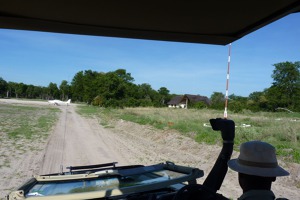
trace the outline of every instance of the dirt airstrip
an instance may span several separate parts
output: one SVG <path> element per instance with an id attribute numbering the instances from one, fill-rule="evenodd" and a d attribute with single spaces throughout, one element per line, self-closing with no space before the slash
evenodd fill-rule
<path id="1" fill-rule="evenodd" d="M 75 111 L 76 107 L 75 103 L 70 106 L 58 106 L 62 111 L 58 121 L 45 141 L 33 145 L 40 145 L 34 149 L 41 149 L 38 151 L 29 151 L 10 162 L 10 167 L 0 167 L 0 199 L 4 197 L 7 193 L 24 182 L 35 174 L 42 174 L 59 172 L 61 167 L 73 166 L 80 165 L 96 164 L 117 161 L 118 165 L 135 164 L 155 164 L 160 162 L 171 161 L 181 165 L 186 165 L 202 169 L 207 176 L 218 155 L 220 150 L 219 146 L 199 144 L 187 137 L 181 135 L 173 130 L 158 130 L 149 126 L 143 126 L 133 123 L 121 120 L 113 122 L 107 129 L 100 125 L 100 119 L 95 119 L 85 118 L 79 115 Z M 299 184 L 300 174 L 300 166 L 297 164 L 279 162 L 282 166 L 291 172 L 291 176 L 279 178 L 278 177 L 272 188 L 277 197 L 285 197 L 291 199 L 300 199 L 300 189 L 295 186 Z M 228 197 L 235 199 L 240 196 L 242 192 L 238 185 L 237 174 L 229 169 L 224 182 L 219 192 Z M 26 101 L 8 100 L 0 99 L 0 104 L 28 104 L 44 106 L 52 106 L 46 102 Z M 201 184 L 206 177 L 203 177 L 197 181 Z M 0 145 L 0 151 L 6 151 L 1 147 L 4 145 Z M 237 157 L 238 153 L 234 152 L 233 157 Z"/>

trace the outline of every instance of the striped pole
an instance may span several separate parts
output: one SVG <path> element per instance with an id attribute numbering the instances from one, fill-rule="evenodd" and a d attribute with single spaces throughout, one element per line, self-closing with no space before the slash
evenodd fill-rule
<path id="1" fill-rule="evenodd" d="M 228 115 L 227 114 L 228 98 L 228 93 L 229 81 L 230 65 L 230 60 L 231 48 L 231 44 L 230 42 L 229 47 L 228 59 L 227 74 L 226 87 L 225 102 L 224 118 L 227 119 Z"/>

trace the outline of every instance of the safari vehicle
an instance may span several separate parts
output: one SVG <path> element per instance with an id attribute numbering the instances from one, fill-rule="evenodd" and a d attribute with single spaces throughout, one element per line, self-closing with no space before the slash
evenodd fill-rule
<path id="1" fill-rule="evenodd" d="M 89 199 L 126 199 L 130 200 L 139 199 L 146 200 L 150 199 L 155 200 L 164 200 L 173 199 L 177 200 L 184 199 L 190 199 L 196 196 L 202 199 L 211 199 L 222 198 L 222 196 L 217 196 L 216 191 L 220 188 L 227 171 L 227 162 L 230 158 L 233 150 L 233 145 L 235 125 L 233 121 L 219 118 L 210 120 L 213 130 L 220 130 L 223 140 L 223 147 L 219 156 L 214 166 L 203 185 L 197 185 L 197 179 L 202 177 L 204 174 L 202 170 L 185 166 L 179 166 L 169 162 L 148 166 L 135 165 L 131 166 L 116 166 L 117 162 L 96 165 L 82 166 L 72 166 L 68 167 L 69 171 L 55 174 L 51 174 L 36 176 L 28 181 L 22 186 L 15 191 L 10 193 L 7 197 L 8 200 L 17 199 Z"/>
<path id="2" fill-rule="evenodd" d="M 66 33 L 129 38 L 157 40 L 225 45 L 230 43 L 270 23 L 294 12 L 300 12 L 300 0 L 284 0 L 262 1 L 256 0 L 234 1 L 181 1 L 177 0 L 169 1 L 87 1 L 70 0 L 60 1 L 45 0 L 41 1 L 35 0 L 20 1 L 16 0 L 0 1 L 0 28 Z M 217 160 L 211 171 L 202 185 L 196 184 L 196 180 L 204 175 L 200 169 L 181 166 L 168 162 L 151 166 L 117 166 L 113 163 L 91 166 L 68 167 L 70 171 L 37 176 L 7 196 L 7 199 L 160 199 L 164 200 L 171 199 L 217 199 L 222 197 L 216 193 L 222 184 L 227 171 L 227 161 L 230 159 L 233 147 L 234 131 L 234 121 L 225 119 L 211 119 L 212 129 L 221 131 L 223 140 L 223 147 Z"/>
<path id="3" fill-rule="evenodd" d="M 195 180 L 203 175 L 203 171 L 187 167 L 178 166 L 173 163 L 166 162 L 168 163 L 149 166 L 134 166 L 116 167 L 114 163 L 108 163 L 99 165 L 70 167 L 70 171 L 57 174 L 53 174 L 41 176 L 37 176 L 28 181 L 25 185 L 19 188 L 17 192 L 10 194 L 9 199 L 14 199 L 16 195 L 26 197 L 27 199 L 31 199 L 31 197 L 44 197 L 42 198 L 32 198 L 35 199 L 43 199 L 46 197 L 52 199 L 93 199 L 97 198 L 120 199 L 149 199 L 151 196 L 157 199 L 164 199 L 171 195 L 174 195 L 177 190 L 184 186 L 182 182 L 195 182 Z"/>

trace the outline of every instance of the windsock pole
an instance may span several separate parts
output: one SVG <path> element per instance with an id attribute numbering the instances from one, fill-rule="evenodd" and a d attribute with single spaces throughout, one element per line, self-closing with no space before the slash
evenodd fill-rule
<path id="1" fill-rule="evenodd" d="M 225 102 L 224 118 L 225 119 L 227 119 L 228 115 L 227 114 L 228 98 L 228 94 L 229 80 L 230 66 L 230 62 L 231 46 L 231 42 L 229 45 L 228 61 L 227 72 L 226 87 Z"/>

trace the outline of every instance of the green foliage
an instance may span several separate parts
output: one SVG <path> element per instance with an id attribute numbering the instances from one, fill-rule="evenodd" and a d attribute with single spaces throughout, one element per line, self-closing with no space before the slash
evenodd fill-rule
<path id="1" fill-rule="evenodd" d="M 202 101 L 198 101 L 200 102 L 192 103 L 189 104 L 189 108 L 199 109 L 203 109 L 208 107 L 206 103 Z"/>
<path id="2" fill-rule="evenodd" d="M 216 109 L 224 109 L 225 101 L 225 95 L 223 93 L 219 92 L 214 92 L 211 96 L 211 108 Z"/>
<path id="3" fill-rule="evenodd" d="M 49 99 L 50 97 L 49 93 L 50 89 L 51 88 L 38 86 L 23 84 L 25 83 L 8 82 L 7 85 L 5 93 L 5 97 L 8 98 L 13 98 L 11 97 L 20 98 L 41 99 Z M 52 88 L 52 83 L 51 86 Z"/>
<path id="4" fill-rule="evenodd" d="M 236 113 L 240 112 L 246 108 L 247 108 L 247 102 L 248 98 L 234 95 L 235 94 L 233 94 L 229 96 L 229 101 L 228 106 L 230 109 L 232 111 Z"/>
<path id="5" fill-rule="evenodd" d="M 168 92 L 170 92 L 166 87 L 162 87 L 158 90 L 159 98 L 159 102 L 161 105 L 162 106 L 166 106 L 167 104 L 171 99 L 170 93 Z"/>
<path id="6" fill-rule="evenodd" d="M 88 70 L 77 72 L 69 85 L 67 81 L 63 80 L 58 88 L 56 83 L 50 83 L 47 87 L 43 87 L 28 85 L 21 83 L 7 82 L 0 77 L 0 97 L 6 95 L 6 97 L 27 98 L 54 99 L 60 99 L 65 100 L 71 98 L 73 102 L 84 102 L 91 105 L 103 107 L 121 108 L 126 107 L 166 107 L 171 98 L 177 94 L 169 94 L 170 91 L 165 87 L 160 87 L 157 91 L 152 88 L 150 84 L 145 83 L 139 84 L 134 84 L 134 78 L 124 69 L 118 69 L 107 73 Z M 254 112 L 265 111 L 277 112 L 279 108 L 289 109 L 295 112 L 300 112 L 300 62 L 283 62 L 274 64 L 275 68 L 272 75 L 273 81 L 271 87 L 260 92 L 256 91 L 252 93 L 247 97 L 237 96 L 233 94 L 229 96 L 228 105 L 228 110 L 237 113 L 241 113 L 247 110 Z M 223 110 L 225 103 L 225 95 L 220 92 L 213 92 L 210 99 L 211 104 L 208 106 L 202 103 L 189 103 L 188 108 L 202 109 L 207 107 L 211 109 Z"/>
<path id="7" fill-rule="evenodd" d="M 99 109 L 99 108 L 87 105 L 81 105 L 77 106 L 76 112 L 80 114 L 80 115 L 87 116 L 92 116 L 96 115 L 100 112 Z"/>
<path id="8" fill-rule="evenodd" d="M 0 97 L 4 97 L 7 90 L 8 85 L 6 81 L 1 77 L 0 78 Z"/>
<path id="9" fill-rule="evenodd" d="M 144 107 L 149 106 L 154 106 L 158 107 L 162 106 L 166 106 L 166 102 L 170 99 L 169 95 L 169 91 L 166 87 L 162 87 L 157 91 L 153 90 L 151 86 L 145 83 L 138 85 L 133 84 L 134 79 L 129 72 L 128 74 L 125 69 L 118 69 L 118 70 L 110 72 L 105 73 L 101 72 L 97 72 L 89 70 L 83 71 L 78 72 L 74 77 L 71 83 L 71 88 L 73 101 L 79 101 L 88 103 L 96 106 L 117 108 L 128 107 L 135 107 L 140 106 Z"/>
<path id="10" fill-rule="evenodd" d="M 243 112 L 243 110 L 249 110 L 254 112 L 265 111 L 269 111 L 273 112 L 278 111 L 278 108 L 283 108 L 291 110 L 295 112 L 300 112 L 300 72 L 299 70 L 300 66 L 300 62 L 283 62 L 281 63 L 274 64 L 275 68 L 273 72 L 272 77 L 274 81 L 270 87 L 261 92 L 256 91 L 250 94 L 248 98 L 233 95 L 233 94 L 229 96 L 228 109 L 233 112 Z M 223 94 L 219 92 L 214 92 L 211 97 L 211 108 L 216 109 L 224 109 L 224 103 L 225 99 Z"/>
<path id="11" fill-rule="evenodd" d="M 163 129 L 164 127 L 163 123 L 158 119 L 153 118 L 151 117 L 145 116 L 141 116 L 133 114 L 134 113 L 130 114 L 124 113 L 126 114 L 122 114 L 118 117 L 124 120 L 131 121 L 139 124 L 146 125 L 148 124 L 154 126 L 154 127 L 159 129 Z"/>
<path id="12" fill-rule="evenodd" d="M 296 63 L 288 62 L 282 62 L 284 63 L 280 63 L 274 64 L 275 68 L 273 71 L 272 77 L 274 81 L 272 85 L 272 87 L 267 90 L 267 98 L 271 101 L 269 102 L 273 105 L 273 109 L 275 107 L 281 107 L 288 108 L 292 110 L 295 110 L 300 107 L 298 101 L 300 97 L 300 72 L 299 70 L 300 66 L 300 62 L 294 62 Z"/>
<path id="13" fill-rule="evenodd" d="M 61 98 L 59 99 L 65 100 L 69 99 L 70 93 L 70 86 L 66 80 L 63 80 L 60 85 L 59 88 Z"/>
<path id="14" fill-rule="evenodd" d="M 60 96 L 58 87 L 56 83 L 54 83 L 50 82 L 48 86 L 48 95 L 50 99 L 58 99 L 59 97 Z"/>
<path id="15" fill-rule="evenodd" d="M 262 111 L 268 111 L 268 109 L 270 106 L 270 105 L 267 98 L 266 97 L 265 92 L 254 92 L 250 94 L 248 98 L 246 107 L 250 110 L 255 112 Z"/>
<path id="16" fill-rule="evenodd" d="M 139 100 L 132 97 L 127 97 L 129 98 L 123 99 L 121 104 L 125 107 L 138 107 L 140 106 L 140 102 Z"/>
<path id="17" fill-rule="evenodd" d="M 83 99 L 82 95 L 81 94 L 84 90 L 84 84 L 83 75 L 83 71 L 79 71 L 81 72 L 76 73 L 72 80 L 71 85 L 71 89 L 73 101 L 77 101 L 84 102 Z"/>
<path id="18" fill-rule="evenodd" d="M 99 95 L 97 96 L 93 99 L 92 104 L 94 106 L 103 106 L 104 102 L 104 98 L 101 96 Z"/>
<path id="19" fill-rule="evenodd" d="M 220 139 L 218 134 L 213 132 L 214 131 L 209 130 L 205 130 L 202 132 L 200 132 L 196 135 L 195 140 L 196 141 L 199 143 L 214 144 L 218 143 Z"/>

